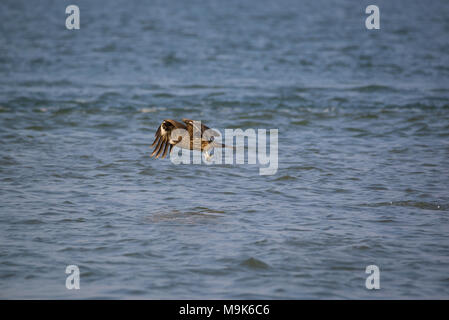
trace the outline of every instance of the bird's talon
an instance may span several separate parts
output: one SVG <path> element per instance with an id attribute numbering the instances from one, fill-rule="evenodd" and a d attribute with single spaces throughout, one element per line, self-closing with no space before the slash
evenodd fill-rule
<path id="1" fill-rule="evenodd" d="M 208 154 L 210 153 L 205 152 L 204 156 L 205 154 L 205 159 L 206 161 L 210 161 L 212 159 L 213 155 Z"/>

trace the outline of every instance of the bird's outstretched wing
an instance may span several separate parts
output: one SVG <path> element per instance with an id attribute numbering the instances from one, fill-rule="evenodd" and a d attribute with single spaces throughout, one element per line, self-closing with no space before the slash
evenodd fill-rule
<path id="1" fill-rule="evenodd" d="M 183 118 L 182 120 L 186 125 L 188 131 L 190 135 L 191 139 L 193 139 L 194 130 L 199 133 L 200 131 L 201 135 L 201 140 L 213 141 L 215 136 L 220 136 L 220 134 L 216 131 L 208 127 L 201 122 L 201 128 L 199 128 L 199 121 Z"/>
<path id="2" fill-rule="evenodd" d="M 162 159 L 166 157 L 167 153 L 172 149 L 175 144 L 180 141 L 176 141 L 171 140 L 171 134 L 173 130 L 178 129 L 182 129 L 186 130 L 187 129 L 185 125 L 181 123 L 171 119 L 165 119 L 158 128 L 155 134 L 155 139 L 151 147 L 155 147 L 153 153 L 152 151 L 151 157 L 155 156 L 156 159 L 162 155 Z"/>

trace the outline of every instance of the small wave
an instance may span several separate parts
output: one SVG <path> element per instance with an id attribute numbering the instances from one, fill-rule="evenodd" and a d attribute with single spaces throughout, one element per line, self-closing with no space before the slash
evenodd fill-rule
<path id="1" fill-rule="evenodd" d="M 105 45 L 98 48 L 93 49 L 94 52 L 99 52 L 103 53 L 108 52 L 113 52 L 117 50 L 117 46 L 113 43 L 112 43 Z"/>
<path id="2" fill-rule="evenodd" d="M 322 169 L 317 167 L 311 166 L 292 166 L 294 167 L 290 167 L 289 169 L 294 170 L 307 170 L 305 171 L 312 170 L 317 170 L 321 172 L 325 170 Z"/>
<path id="3" fill-rule="evenodd" d="M 164 65 L 168 66 L 176 64 L 181 64 L 185 62 L 185 60 L 179 57 L 174 53 L 169 53 L 162 58 L 162 63 L 163 61 Z"/>
<path id="4" fill-rule="evenodd" d="M 364 114 L 362 114 L 356 115 L 354 116 L 354 120 L 366 120 L 373 119 L 377 119 L 380 117 L 376 114 L 368 113 Z"/>
<path id="5" fill-rule="evenodd" d="M 360 128 L 350 127 L 348 127 L 346 128 L 343 129 L 350 132 L 365 133 L 369 133 L 368 132 L 366 129 Z"/>
<path id="6" fill-rule="evenodd" d="M 29 126 L 24 129 L 36 131 L 43 131 L 47 129 L 42 126 L 34 125 L 33 126 Z"/>
<path id="7" fill-rule="evenodd" d="M 368 85 L 364 86 L 359 86 L 348 89 L 351 91 L 354 91 L 363 93 L 380 92 L 394 92 L 398 91 L 394 88 L 388 86 L 380 85 Z"/>
<path id="8" fill-rule="evenodd" d="M 423 209 L 430 210 L 444 210 L 448 208 L 449 206 L 444 204 L 439 204 L 427 202 L 419 201 L 391 201 L 389 202 L 382 202 L 369 204 L 365 204 L 362 206 L 373 207 L 393 206 L 410 207 Z"/>
<path id="9" fill-rule="evenodd" d="M 80 110 L 75 107 L 62 107 L 52 112 L 52 115 L 57 116 L 61 115 L 65 115 L 78 111 L 76 110 Z"/>
<path id="10" fill-rule="evenodd" d="M 18 221 L 17 224 L 24 224 L 31 225 L 44 224 L 44 221 L 43 221 L 39 219 L 25 219 L 27 220 Z"/>
<path id="11" fill-rule="evenodd" d="M 291 124 L 293 125 L 306 126 L 310 123 L 309 122 L 308 120 L 303 120 L 299 121 L 292 121 Z"/>
<path id="12" fill-rule="evenodd" d="M 19 82 L 18 85 L 28 87 L 47 87 L 45 88 L 54 87 L 64 87 L 73 86 L 76 84 L 66 79 L 50 81 L 41 79 L 39 80 L 28 80 Z"/>
<path id="13" fill-rule="evenodd" d="M 278 178 L 273 181 L 290 181 L 297 180 L 297 178 L 289 175 L 285 175 L 283 176 Z"/>
<path id="14" fill-rule="evenodd" d="M 125 253 L 123 255 L 124 257 L 135 258 L 139 259 L 144 258 L 153 257 L 158 258 L 162 258 L 163 256 L 153 253 L 155 252 L 149 251 L 135 251 L 131 252 Z"/>
<path id="15" fill-rule="evenodd" d="M 240 265 L 253 269 L 267 269 L 271 267 L 266 263 L 258 259 L 251 257 L 251 258 L 244 260 Z"/>
<path id="16" fill-rule="evenodd" d="M 176 209 L 165 212 L 159 212 L 155 213 L 149 217 L 145 218 L 149 222 L 160 222 L 169 221 L 173 222 L 196 223 L 196 217 L 201 218 L 217 218 L 221 216 L 226 213 L 225 211 L 207 208 L 208 207 L 196 207 L 189 210 L 181 211 Z"/>
<path id="17" fill-rule="evenodd" d="M 87 220 L 81 217 L 79 218 L 65 218 L 58 221 L 58 222 L 65 223 L 73 223 L 71 222 L 78 223 L 82 223 L 87 221 Z"/>

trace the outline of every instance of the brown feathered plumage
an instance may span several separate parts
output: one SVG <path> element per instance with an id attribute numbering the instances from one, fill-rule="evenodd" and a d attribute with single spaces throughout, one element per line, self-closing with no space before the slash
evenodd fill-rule
<path id="1" fill-rule="evenodd" d="M 222 144 L 214 144 L 214 137 L 221 135 L 217 131 L 213 130 L 201 123 L 201 128 L 199 128 L 199 121 L 194 121 L 186 118 L 182 119 L 183 123 L 170 119 L 164 120 L 158 128 L 155 134 L 155 139 L 151 147 L 154 147 L 154 151 L 152 152 L 151 157 L 159 158 L 161 155 L 164 159 L 174 146 L 178 146 L 178 147 L 192 150 L 207 151 L 214 147 L 226 147 Z M 175 129 L 183 129 L 178 131 L 179 135 L 174 137 Z M 194 137 L 195 133 L 197 136 Z"/>

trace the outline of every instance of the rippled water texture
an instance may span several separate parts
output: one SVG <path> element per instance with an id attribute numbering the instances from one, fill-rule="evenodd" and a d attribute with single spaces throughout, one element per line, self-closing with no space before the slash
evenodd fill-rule
<path id="1" fill-rule="evenodd" d="M 449 298 L 448 184 L 449 180 L 449 3 L 445 1 L 375 1 L 381 11 L 381 29 L 368 31 L 365 27 L 367 1 L 112 1 L 75 1 L 81 12 L 81 30 L 65 29 L 67 1 L 15 1 L 0 2 L 0 298 L 290 298 Z M 152 136 L 162 119 L 198 118 L 213 128 L 279 129 L 279 170 L 272 176 L 260 176 L 258 165 L 175 165 L 168 160 L 150 159 Z M 380 291 L 365 289 L 365 267 L 373 263 L 380 268 Z M 81 290 L 67 290 L 65 268 L 73 264 L 80 267 Z"/>

